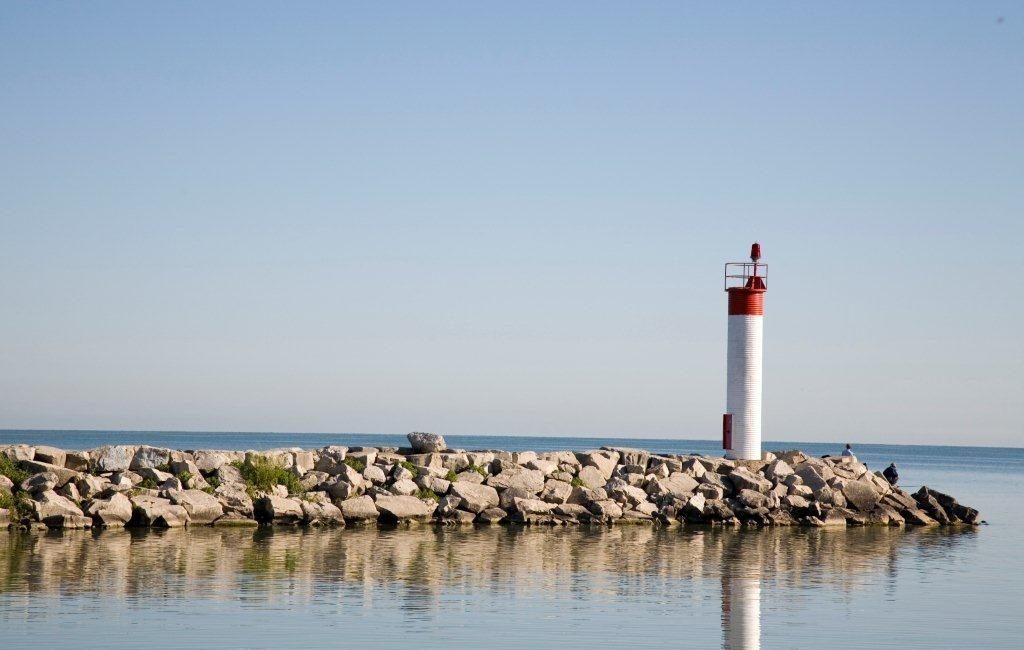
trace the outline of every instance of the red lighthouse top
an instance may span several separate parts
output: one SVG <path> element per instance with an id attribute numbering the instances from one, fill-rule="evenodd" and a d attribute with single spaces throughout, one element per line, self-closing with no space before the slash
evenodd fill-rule
<path id="1" fill-rule="evenodd" d="M 751 262 L 734 262 L 725 264 L 724 283 L 724 289 L 729 293 L 729 315 L 763 315 L 763 295 L 767 289 L 767 265 L 760 263 L 761 253 L 760 243 L 755 242 L 751 247 L 750 256 Z"/>

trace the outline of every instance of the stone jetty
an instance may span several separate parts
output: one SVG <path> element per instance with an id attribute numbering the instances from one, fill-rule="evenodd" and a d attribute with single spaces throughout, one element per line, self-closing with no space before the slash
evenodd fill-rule
<path id="1" fill-rule="evenodd" d="M 636 448 L 608 447 L 584 452 L 476 451 L 450 449 L 440 434 L 409 433 L 409 448 L 328 446 L 314 451 L 295 448 L 258 451 L 174 450 L 145 446 L 110 446 L 84 451 L 69 451 L 47 446 L 0 446 L 0 528 L 59 529 L 114 527 L 385 525 L 624 525 L 807 526 L 811 527 L 977 525 L 979 512 L 925 486 L 911 494 L 890 485 L 883 477 L 850 457 L 815 458 L 795 450 L 766 453 L 762 461 L 736 461 L 700 455 L 659 454 Z"/>

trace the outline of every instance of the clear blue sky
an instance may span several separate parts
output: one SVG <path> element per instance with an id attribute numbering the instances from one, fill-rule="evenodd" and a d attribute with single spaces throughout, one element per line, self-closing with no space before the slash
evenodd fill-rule
<path id="1" fill-rule="evenodd" d="M 766 319 L 765 434 L 768 439 L 1024 446 L 1024 9 L 1011 1 L 894 3 L 545 3 L 499 6 L 492 3 L 4 3 L 0 9 L 0 428 L 79 428 L 480 433 L 716 438 L 723 409 L 726 317 L 720 265 L 745 257 L 751 240 L 760 239 L 771 270 Z"/>

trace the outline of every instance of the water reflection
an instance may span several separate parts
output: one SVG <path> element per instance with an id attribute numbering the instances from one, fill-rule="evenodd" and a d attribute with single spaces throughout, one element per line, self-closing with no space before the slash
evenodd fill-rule
<path id="1" fill-rule="evenodd" d="M 103 602 L 143 608 L 153 603 L 203 600 L 292 610 L 309 605 L 376 614 L 374 604 L 386 602 L 400 612 L 399 624 L 415 624 L 439 616 L 446 598 L 495 599 L 505 606 L 542 596 L 558 616 L 578 616 L 594 602 L 638 603 L 669 616 L 681 616 L 703 599 L 720 597 L 722 647 L 747 650 L 760 647 L 763 585 L 775 590 L 824 588 L 852 591 L 898 572 L 900 555 L 945 554 L 951 544 L 969 543 L 975 533 L 940 530 L 873 528 L 838 530 L 805 529 L 743 530 L 674 530 L 622 526 L 608 529 L 434 528 L 383 531 L 371 530 L 196 529 L 156 531 L 73 531 L 32 534 L 0 533 L 0 621 L 20 607 L 29 612 L 40 594 L 61 598 L 102 595 Z"/>

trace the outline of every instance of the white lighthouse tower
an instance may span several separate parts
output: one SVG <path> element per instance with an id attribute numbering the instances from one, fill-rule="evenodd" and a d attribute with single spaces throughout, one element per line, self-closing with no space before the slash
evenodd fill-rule
<path id="1" fill-rule="evenodd" d="M 763 311 L 764 295 L 767 289 L 767 265 L 760 263 L 761 252 L 759 243 L 753 243 L 750 254 L 751 262 L 729 263 L 725 264 L 724 285 L 728 298 L 727 389 L 726 411 L 723 417 L 723 444 L 727 457 L 745 460 L 758 460 L 762 459 L 761 432 L 763 334 Z"/>

